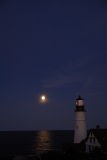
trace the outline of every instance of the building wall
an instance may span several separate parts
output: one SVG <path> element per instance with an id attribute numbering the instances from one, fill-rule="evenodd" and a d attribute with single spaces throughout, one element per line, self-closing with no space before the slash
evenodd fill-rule
<path id="1" fill-rule="evenodd" d="M 85 112 L 76 112 L 75 127 L 74 139 L 74 143 L 79 143 L 86 138 L 87 134 L 86 118 L 86 117 L 85 113 L 86 114 Z"/>
<path id="2" fill-rule="evenodd" d="M 92 132 L 91 132 L 88 137 L 87 141 L 86 142 L 86 152 L 90 152 L 94 151 L 96 147 L 98 148 L 102 147 L 101 146 L 97 139 Z"/>

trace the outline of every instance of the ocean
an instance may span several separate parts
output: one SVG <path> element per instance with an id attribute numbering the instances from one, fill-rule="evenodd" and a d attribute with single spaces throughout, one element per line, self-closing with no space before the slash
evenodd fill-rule
<path id="1" fill-rule="evenodd" d="M 41 130 L 39 131 L 1 131 L 0 134 L 0 154 L 32 154 L 45 152 L 55 150 L 61 150 L 63 145 L 71 145 L 69 144 L 73 143 L 73 138 L 74 132 L 71 130 L 59 130 L 53 131 Z"/>

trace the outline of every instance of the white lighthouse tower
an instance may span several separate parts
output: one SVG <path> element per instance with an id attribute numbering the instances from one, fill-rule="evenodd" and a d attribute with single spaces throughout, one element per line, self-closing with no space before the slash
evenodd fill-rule
<path id="1" fill-rule="evenodd" d="M 87 134 L 86 119 L 86 112 L 84 106 L 84 101 L 80 96 L 76 99 L 76 103 L 75 118 L 75 122 L 74 137 L 74 143 L 77 143 L 75 144 L 79 143 L 86 138 Z"/>

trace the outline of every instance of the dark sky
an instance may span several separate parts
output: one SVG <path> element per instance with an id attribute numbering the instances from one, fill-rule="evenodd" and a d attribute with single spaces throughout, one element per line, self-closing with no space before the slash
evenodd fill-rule
<path id="1" fill-rule="evenodd" d="M 55 0 L 51 1 L 43 0 L 1 0 L 0 3 L 0 85 L 0 130 L 22 130 L 55 129 L 73 129 L 75 115 L 74 111 L 75 105 L 75 100 L 79 94 L 84 98 L 86 104 L 88 128 L 95 127 L 98 123 L 103 127 L 107 127 L 107 2 L 103 0 Z M 44 93 L 48 96 L 49 102 L 45 104 L 38 104 L 38 96 Z"/>

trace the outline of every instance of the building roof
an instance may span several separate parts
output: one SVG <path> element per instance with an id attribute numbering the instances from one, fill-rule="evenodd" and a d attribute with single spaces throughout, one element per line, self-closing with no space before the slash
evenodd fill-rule
<path id="1" fill-rule="evenodd" d="M 107 151 L 107 129 L 102 129 L 98 128 L 100 129 L 91 129 L 89 133 L 89 134 L 92 133 L 93 133 L 95 137 L 96 137 L 98 141 L 101 145 L 102 147 L 106 148 Z"/>
<path id="2" fill-rule="evenodd" d="M 79 95 L 77 99 L 75 100 L 83 100 L 80 95 Z"/>

